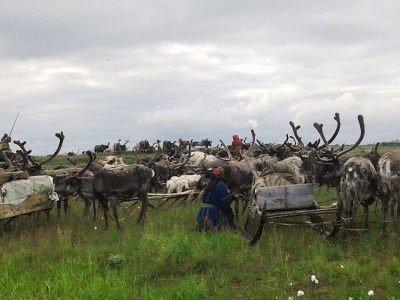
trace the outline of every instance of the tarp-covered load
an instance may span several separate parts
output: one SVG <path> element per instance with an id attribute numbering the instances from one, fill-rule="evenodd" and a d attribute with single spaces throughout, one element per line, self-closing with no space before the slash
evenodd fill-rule
<path id="1" fill-rule="evenodd" d="M 53 179 L 51 176 L 43 175 L 41 176 L 32 176 L 26 179 L 19 179 L 6 182 L 0 186 L 0 219 L 12 217 L 37 211 L 48 210 L 52 208 L 52 201 L 58 201 L 58 196 L 54 191 Z"/>
<path id="2" fill-rule="evenodd" d="M 7 182 L 14 180 L 21 179 L 27 179 L 30 177 L 28 172 L 24 171 L 5 172 L 0 171 L 0 186 Z"/>

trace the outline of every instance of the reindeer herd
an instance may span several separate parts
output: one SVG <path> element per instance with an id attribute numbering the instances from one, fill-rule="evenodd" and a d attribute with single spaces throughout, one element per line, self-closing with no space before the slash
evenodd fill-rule
<path id="1" fill-rule="evenodd" d="M 400 198 L 400 150 L 378 154 L 378 144 L 370 151 L 353 157 L 349 153 L 361 144 L 365 134 L 365 126 L 363 116 L 358 116 L 360 135 L 357 141 L 349 148 L 331 146 L 341 129 L 340 115 L 336 112 L 334 119 L 337 125 L 334 134 L 328 140 L 323 133 L 323 124 L 313 123 L 319 135 L 317 141 L 305 144 L 299 135 L 300 126 L 289 121 L 294 136 L 286 135 L 284 142 L 279 146 L 263 143 L 255 138 L 255 132 L 251 130 L 252 140 L 238 158 L 232 156 L 229 148 L 221 139 L 219 144 L 213 147 L 209 139 L 206 146 L 179 139 L 179 144 L 157 141 L 152 147 L 147 141 L 131 153 L 136 156 L 136 164 L 126 165 L 120 156 L 110 155 L 96 161 L 96 153 L 103 152 L 110 145 L 101 145 L 104 150 L 95 149 L 86 152 L 88 164 L 47 170 L 42 167 L 58 155 L 63 144 L 64 136 L 62 132 L 56 134 L 59 144 L 53 155 L 38 163 L 25 148 L 25 142 L 13 141 L 21 148 L 15 153 L 0 149 L 0 165 L 4 173 L 26 171 L 30 176 L 45 175 L 53 177 L 56 192 L 59 196 L 58 208 L 63 203 L 66 210 L 69 197 L 78 196 L 85 202 L 84 215 L 88 216 L 91 208 L 96 219 L 96 202 L 102 207 L 106 225 L 108 229 L 108 215 L 110 206 L 117 226 L 121 230 L 118 218 L 118 203 L 122 201 L 141 200 L 141 207 L 138 222 L 144 224 L 149 205 L 148 192 L 163 193 L 179 193 L 188 189 L 201 191 L 209 180 L 212 170 L 219 166 L 223 166 L 227 179 L 227 185 L 231 193 L 241 196 L 235 198 L 242 200 L 242 210 L 252 209 L 252 195 L 257 187 L 264 186 L 268 187 L 309 183 L 318 186 L 326 185 L 336 189 L 338 194 L 337 215 L 346 228 L 354 228 L 357 210 L 361 205 L 364 210 L 364 226 L 368 228 L 368 214 L 369 206 L 376 201 L 381 201 L 383 222 L 382 231 L 384 235 L 395 234 L 394 223 L 394 208 Z M 239 214 L 240 205 L 239 200 L 235 203 L 236 216 Z M 115 151 L 115 144 L 113 154 L 121 153 Z M 154 153 L 150 157 L 144 154 Z"/>

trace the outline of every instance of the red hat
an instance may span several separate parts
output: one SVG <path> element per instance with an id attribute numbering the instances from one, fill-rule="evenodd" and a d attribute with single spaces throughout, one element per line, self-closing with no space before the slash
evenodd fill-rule
<path id="1" fill-rule="evenodd" d="M 224 179 L 225 177 L 224 169 L 220 166 L 216 168 L 213 172 L 214 173 L 212 173 L 215 178 L 217 178 Z"/>

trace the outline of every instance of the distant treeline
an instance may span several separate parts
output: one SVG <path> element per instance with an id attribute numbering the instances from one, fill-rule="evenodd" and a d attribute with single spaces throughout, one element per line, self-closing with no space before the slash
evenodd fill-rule
<path id="1" fill-rule="evenodd" d="M 395 139 L 397 140 L 389 141 L 382 142 L 379 144 L 383 147 L 399 147 L 400 145 L 400 141 L 399 139 Z"/>

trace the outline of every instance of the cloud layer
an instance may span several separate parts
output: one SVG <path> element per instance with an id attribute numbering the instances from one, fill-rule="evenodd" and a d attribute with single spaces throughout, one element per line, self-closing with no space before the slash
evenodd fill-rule
<path id="1" fill-rule="evenodd" d="M 367 126 L 363 144 L 399 139 L 397 127 L 400 111 L 400 65 L 399 40 L 400 20 L 396 14 L 400 6 L 396 1 L 337 1 L 333 2 L 309 1 L 175 1 L 136 1 L 122 2 L 74 1 L 14 1 L 1 4 L 0 26 L 4 29 L 0 38 L 0 58 L 1 66 L 0 97 L 3 131 L 9 133 L 16 117 L 20 113 L 12 133 L 13 139 L 27 141 L 27 148 L 37 155 L 52 154 L 57 142 L 54 134 L 62 130 L 66 137 L 62 152 L 91 149 L 97 144 L 130 139 L 129 148 L 145 138 L 149 141 L 187 139 L 200 140 L 207 137 L 217 144 L 220 139 L 229 143 L 233 134 L 250 138 L 250 130 L 254 129 L 258 139 L 264 142 L 283 142 L 287 133 L 292 134 L 289 121 L 301 126 L 299 132 L 305 142 L 317 140 L 318 136 L 312 125 L 315 121 L 323 124 L 328 136 L 335 128 L 334 113 L 340 112 L 343 127 L 336 142 L 353 143 L 359 136 L 357 114 L 363 114 Z"/>

